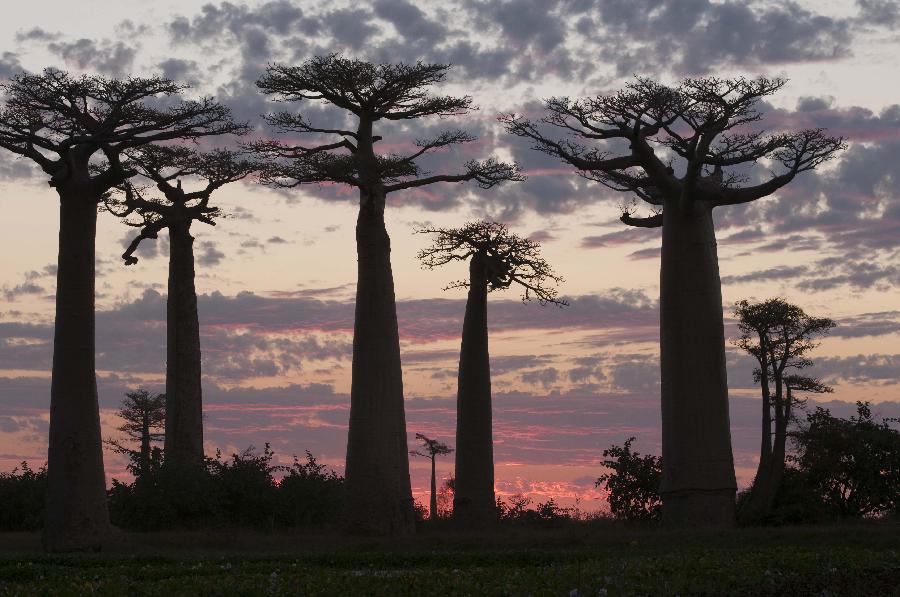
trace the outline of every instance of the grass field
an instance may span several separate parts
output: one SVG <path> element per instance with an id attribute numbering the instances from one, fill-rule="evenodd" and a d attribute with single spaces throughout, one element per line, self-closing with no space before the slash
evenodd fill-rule
<path id="1" fill-rule="evenodd" d="M 541 531 L 510 529 L 495 535 L 475 535 L 444 532 L 423 533 L 413 539 L 399 542 L 341 538 L 327 535 L 257 534 L 243 532 L 123 534 L 107 553 L 66 556 L 42 556 L 36 534 L 0 534 L 0 595 L 433 595 L 823 595 L 900 595 L 900 525 L 872 525 L 813 528 L 749 529 L 722 532 L 707 531 L 681 532 L 602 525 Z"/>

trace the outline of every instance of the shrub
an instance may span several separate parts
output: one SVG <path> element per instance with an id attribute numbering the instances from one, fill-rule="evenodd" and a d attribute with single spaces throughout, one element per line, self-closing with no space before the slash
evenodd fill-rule
<path id="1" fill-rule="evenodd" d="M 109 493 L 111 519 L 122 528 L 138 530 L 153 530 L 179 528 L 242 527 L 264 529 L 287 527 L 316 527 L 333 523 L 339 515 L 343 491 L 343 478 L 319 464 L 308 451 L 304 464 L 295 458 L 290 467 L 272 464 L 274 454 L 267 443 L 261 455 L 251 447 L 225 461 L 218 450 L 215 458 L 207 458 L 205 468 L 189 471 L 171 469 L 154 456 L 148 473 L 139 476 L 130 484 L 114 481 Z M 275 474 L 286 473 L 280 482 L 276 480 Z"/>
<path id="2" fill-rule="evenodd" d="M 9 473 L 0 473 L 0 531 L 24 531 L 42 529 L 47 481 L 46 465 L 36 471 L 30 468 L 27 462 L 23 461 L 20 466 L 15 468 Z"/>
<path id="3" fill-rule="evenodd" d="M 604 486 L 608 492 L 608 499 L 611 512 L 615 518 L 627 520 L 651 520 L 659 518 L 661 511 L 661 502 L 659 488 L 662 476 L 661 458 L 653 455 L 642 455 L 631 450 L 631 445 L 635 438 L 631 437 L 621 446 L 613 446 L 603 452 L 603 465 L 613 471 L 602 475 L 594 482 L 597 487 Z"/>

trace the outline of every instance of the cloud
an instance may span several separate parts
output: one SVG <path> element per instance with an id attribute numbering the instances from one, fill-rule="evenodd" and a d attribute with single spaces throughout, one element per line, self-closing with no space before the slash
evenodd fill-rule
<path id="1" fill-rule="evenodd" d="M 47 46 L 49 50 L 64 60 L 67 64 L 81 70 L 93 70 L 114 77 L 123 77 L 130 74 L 136 53 L 136 48 L 120 41 L 114 42 L 107 40 L 98 41 L 82 38 L 72 42 L 60 41 L 52 41 Z"/>
<path id="2" fill-rule="evenodd" d="M 218 245 L 216 241 L 206 240 L 198 242 L 198 248 L 196 260 L 199 265 L 206 266 L 213 266 L 217 265 L 225 258 L 225 254 L 217 249 Z"/>
<path id="3" fill-rule="evenodd" d="M 730 0 L 719 2 L 708 0 L 691 0 L 687 6 L 683 0 L 598 0 L 593 22 L 605 33 L 600 50 L 600 57 L 615 64 L 620 75 L 627 75 L 634 72 L 656 72 L 670 70 L 678 74 L 704 75 L 726 66 L 754 67 L 789 63 L 829 61 L 849 55 L 852 39 L 851 20 L 818 15 L 792 1 L 770 4 L 753 4 L 749 2 Z"/>

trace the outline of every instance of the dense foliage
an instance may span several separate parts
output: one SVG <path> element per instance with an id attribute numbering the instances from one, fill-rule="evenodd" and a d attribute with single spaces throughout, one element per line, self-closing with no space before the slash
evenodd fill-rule
<path id="1" fill-rule="evenodd" d="M 835 417 L 826 409 L 819 407 L 807 416 L 806 425 L 792 435 L 798 452 L 792 459 L 795 467 L 833 515 L 843 518 L 868 516 L 897 512 L 900 507 L 900 432 L 890 428 L 886 422 L 875 422 L 869 403 L 857 402 L 857 415 L 846 419 Z"/>
<path id="2" fill-rule="evenodd" d="M 614 517 L 626 520 L 652 520 L 660 517 L 661 505 L 659 490 L 662 473 L 661 458 L 653 455 L 642 455 L 632 450 L 631 445 L 635 438 L 631 437 L 621 446 L 613 446 L 603 452 L 604 460 L 602 464 L 611 471 L 600 476 L 594 484 L 598 487 L 603 486 L 608 492 L 608 500 L 611 512 Z"/>
<path id="3" fill-rule="evenodd" d="M 234 526 L 267 529 L 289 527 L 315 528 L 334 524 L 340 511 L 343 492 L 343 478 L 316 461 L 313 455 L 307 452 L 305 463 L 296 458 L 291 466 L 276 465 L 272 462 L 274 455 L 267 443 L 261 455 L 250 448 L 223 461 L 220 453 L 206 460 L 206 469 L 186 476 L 181 470 L 166 468 L 155 450 L 150 473 L 136 477 L 130 485 L 115 480 L 109 492 L 111 517 L 114 524 L 126 529 L 145 530 Z M 280 480 L 275 479 L 277 474 L 284 474 Z"/>
<path id="4" fill-rule="evenodd" d="M 0 531 L 19 531 L 39 529 L 43 526 L 47 478 L 46 465 L 35 471 L 26 462 L 22 462 L 20 466 L 7 473 L 0 473 Z"/>

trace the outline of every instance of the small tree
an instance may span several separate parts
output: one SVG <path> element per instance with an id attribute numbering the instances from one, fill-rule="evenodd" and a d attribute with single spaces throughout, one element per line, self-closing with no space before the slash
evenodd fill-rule
<path id="1" fill-rule="evenodd" d="M 212 193 L 223 186 L 243 179 L 258 169 L 258 163 L 241 158 L 234 152 L 223 150 L 201 153 L 184 146 L 148 146 L 129 152 L 126 164 L 154 183 L 162 197 L 145 197 L 145 190 L 125 182 L 119 194 L 105 200 L 107 209 L 140 230 L 122 256 L 126 265 L 136 264 L 138 259 L 134 254 L 142 241 L 156 238 L 160 231 L 167 230 L 170 238 L 167 308 L 167 339 L 165 453 L 167 466 L 201 468 L 204 461 L 202 415 L 201 352 L 195 276 L 195 266 L 191 228 L 195 220 L 215 227 L 217 219 L 223 216 L 220 208 L 209 204 Z M 193 191 L 183 190 L 182 181 L 185 177 L 202 181 L 202 186 Z M 128 219 L 134 215 L 138 220 Z"/>
<path id="2" fill-rule="evenodd" d="M 504 290 L 514 285 L 521 289 L 523 303 L 535 297 L 541 304 L 553 303 L 562 306 L 567 304 L 558 297 L 555 285 L 563 280 L 540 255 L 540 247 L 537 242 L 514 235 L 501 223 L 480 221 L 470 223 L 460 228 L 440 229 L 422 229 L 417 232 L 436 235 L 433 245 L 419 252 L 418 256 L 425 268 L 432 269 L 454 261 L 469 261 L 469 279 L 451 283 L 447 288 L 468 288 L 459 364 L 457 410 L 457 429 L 456 482 L 454 498 L 454 519 L 462 524 L 480 526 L 496 520 L 493 459 L 491 389 L 487 317 L 487 294 L 492 291 Z"/>
<path id="3" fill-rule="evenodd" d="M 736 303 L 735 311 L 741 336 L 733 343 L 754 357 L 758 365 L 754 372 L 754 380 L 760 384 L 762 396 L 762 434 L 759 465 L 750 495 L 742 508 L 742 515 L 753 519 L 765 517 L 771 510 L 784 474 L 787 431 L 796 401 L 792 392 L 817 393 L 832 392 L 831 388 L 814 378 L 789 373 L 790 370 L 802 370 L 814 364 L 808 355 L 818 344 L 815 339 L 828 333 L 836 324 L 832 319 L 807 315 L 803 309 L 780 298 L 774 298 L 758 303 L 743 300 Z M 771 427 L 774 419 L 774 435 Z"/>
<path id="4" fill-rule="evenodd" d="M 431 439 L 420 433 L 416 433 L 416 438 L 422 442 L 424 452 L 416 450 L 410 451 L 410 455 L 425 457 L 431 460 L 430 509 L 429 519 L 436 520 L 439 516 L 437 502 L 436 473 L 436 456 L 449 454 L 454 451 L 446 445 L 434 439 Z"/>
<path id="5" fill-rule="evenodd" d="M 137 443 L 137 450 L 111 438 L 104 441 L 116 451 L 128 456 L 130 461 L 128 468 L 137 477 L 143 476 L 150 471 L 151 462 L 152 444 L 163 439 L 163 433 L 166 417 L 166 394 L 154 394 L 142 388 L 126 393 L 118 414 L 124 423 L 116 429 L 125 434 L 129 440 Z"/>
<path id="6" fill-rule="evenodd" d="M 111 79 L 94 76 L 75 77 L 56 69 L 45 69 L 41 74 L 17 74 L 1 87 L 5 101 L 0 113 L 0 147 L 33 161 L 48 175 L 48 183 L 58 194 L 60 207 L 59 243 L 48 457 L 47 513 L 43 542 L 48 551 L 99 549 L 109 526 L 95 370 L 95 242 L 98 205 L 108 191 L 135 174 L 122 164 L 122 152 L 161 141 L 198 138 L 244 130 L 244 125 L 234 123 L 227 108 L 208 97 L 194 102 L 177 99 L 186 88 L 162 77 Z"/>
<path id="7" fill-rule="evenodd" d="M 612 471 L 600 476 L 595 483 L 596 488 L 602 486 L 606 489 L 611 512 L 617 518 L 628 520 L 653 520 L 659 518 L 661 511 L 661 501 L 659 490 L 662 474 L 661 458 L 653 455 L 642 455 L 631 450 L 631 445 L 635 438 L 631 437 L 621 446 L 614 445 L 602 453 L 605 459 L 602 464 Z"/>
<path id="8" fill-rule="evenodd" d="M 761 117 L 757 104 L 786 85 L 784 78 L 706 78 L 687 79 L 673 87 L 639 77 L 620 91 L 586 99 L 552 98 L 545 101 L 547 115 L 540 120 L 566 137 L 559 139 L 543 131 L 539 125 L 515 114 L 501 118 L 510 133 L 531 140 L 535 149 L 557 157 L 574 167 L 581 176 L 646 202 L 653 212 L 647 217 L 636 217 L 631 206 L 623 208 L 622 223 L 645 228 L 662 227 L 660 286 L 660 334 L 663 478 L 661 488 L 665 517 L 675 524 L 733 525 L 736 484 L 730 435 L 721 287 L 712 212 L 715 208 L 747 203 L 772 195 L 801 174 L 832 158 L 845 145 L 841 138 L 827 136 L 821 128 L 773 135 L 751 129 Z M 759 162 L 780 168 L 758 184 L 748 185 L 747 168 Z"/>
<path id="9" fill-rule="evenodd" d="M 791 460 L 825 502 L 835 513 L 844 518 L 869 516 L 895 511 L 900 507 L 900 432 L 890 428 L 887 422 L 877 423 L 873 418 L 869 403 L 857 402 L 857 416 L 843 419 L 832 416 L 829 410 L 819 407 L 807 416 L 806 424 L 792 435 L 798 454 Z"/>
<path id="10" fill-rule="evenodd" d="M 442 182 L 475 182 L 484 190 L 507 180 L 522 180 L 517 167 L 492 158 L 467 161 L 461 172 L 453 174 L 430 174 L 418 163 L 419 157 L 476 139 L 463 131 L 445 131 L 431 138 L 415 140 L 415 149 L 405 155 L 377 153 L 375 145 L 383 139 L 373 131 L 378 122 L 463 115 L 473 109 L 471 98 L 431 95 L 428 88 L 444 80 L 449 64 L 377 64 L 333 55 L 313 57 L 298 66 L 272 65 L 256 84 L 278 101 L 321 101 L 343 110 L 356 124 L 347 128 L 316 127 L 302 115 L 284 112 L 266 117 L 269 123 L 290 134 L 318 137 L 321 143 L 290 145 L 272 141 L 255 142 L 250 147 L 273 162 L 263 175 L 263 182 L 276 187 L 290 188 L 305 184 L 335 183 L 355 187 L 359 192 L 359 212 L 356 228 L 358 263 L 349 428 L 346 464 L 347 526 L 350 531 L 398 534 L 414 533 L 413 501 L 410 489 L 399 341 L 389 239 L 383 218 L 387 194 Z"/>

